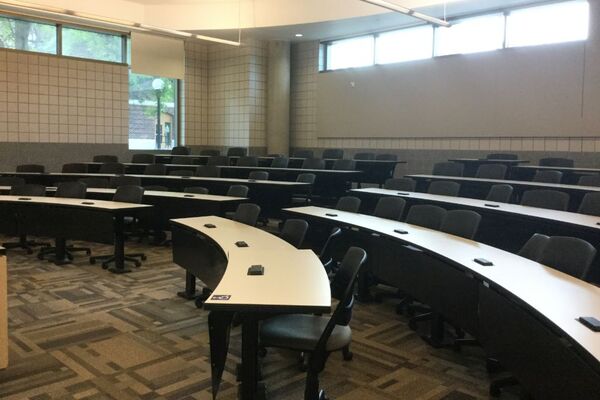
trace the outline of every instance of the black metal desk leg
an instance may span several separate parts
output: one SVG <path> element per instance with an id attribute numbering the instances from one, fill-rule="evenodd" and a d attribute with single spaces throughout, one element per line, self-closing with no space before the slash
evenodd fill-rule
<path id="1" fill-rule="evenodd" d="M 253 314 L 244 314 L 242 326 L 242 357 L 240 394 L 239 398 L 242 400 L 257 400 L 264 399 L 265 395 L 263 386 L 260 392 L 258 382 L 259 377 L 258 362 L 258 319 Z"/>
<path id="2" fill-rule="evenodd" d="M 67 255 L 66 246 L 66 238 L 55 238 L 55 254 L 53 260 L 56 265 L 62 265 L 70 263 L 70 259 Z"/>
<path id="3" fill-rule="evenodd" d="M 185 291 L 178 292 L 177 295 L 183 298 L 188 300 L 192 300 L 196 298 L 197 294 L 196 293 L 196 277 L 192 274 L 191 273 L 186 271 L 186 276 Z"/>
<path id="4" fill-rule="evenodd" d="M 124 229 L 124 217 L 121 215 L 116 215 L 114 219 L 114 258 L 115 266 L 109 269 L 110 272 L 119 274 L 131 272 L 131 270 L 126 268 L 124 262 L 125 255 L 124 244 L 125 240 Z"/>

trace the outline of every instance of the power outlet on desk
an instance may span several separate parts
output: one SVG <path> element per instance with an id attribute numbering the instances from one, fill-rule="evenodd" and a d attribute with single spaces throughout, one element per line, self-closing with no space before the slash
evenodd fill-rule
<path id="1" fill-rule="evenodd" d="M 260 276 L 264 275 L 264 267 L 261 265 L 252 265 L 252 266 L 248 268 L 248 270 L 247 275 L 254 276 Z"/>

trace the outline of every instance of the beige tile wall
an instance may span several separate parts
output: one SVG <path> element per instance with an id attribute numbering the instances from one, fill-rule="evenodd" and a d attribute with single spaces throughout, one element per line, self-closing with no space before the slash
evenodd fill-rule
<path id="1" fill-rule="evenodd" d="M 185 46 L 186 68 L 185 72 L 184 92 L 182 97 L 184 114 L 182 119 L 183 123 L 182 131 L 185 132 L 183 139 L 184 144 L 195 145 L 208 144 L 208 45 L 200 42 L 186 42 Z"/>
<path id="2" fill-rule="evenodd" d="M 0 49 L 0 142 L 43 143 L 128 143 L 128 71 L 126 66 L 92 61 L 86 61 Z"/>

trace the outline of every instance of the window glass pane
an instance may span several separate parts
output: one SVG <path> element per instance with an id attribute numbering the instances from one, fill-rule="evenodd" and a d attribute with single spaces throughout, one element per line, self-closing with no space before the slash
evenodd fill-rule
<path id="1" fill-rule="evenodd" d="M 383 64 L 424 59 L 432 57 L 433 39 L 433 27 L 429 25 L 415 28 L 404 29 L 379 35 L 376 39 L 376 64 Z"/>
<path id="2" fill-rule="evenodd" d="M 150 150 L 155 149 L 170 149 L 176 145 L 177 135 L 177 80 L 136 74 L 130 72 L 129 77 L 129 148 Z M 160 101 L 160 113 L 157 105 Z"/>
<path id="3" fill-rule="evenodd" d="M 529 46 L 572 41 L 584 40 L 588 39 L 589 19 L 589 5 L 587 1 L 570 1 L 568 2 L 517 10 L 510 13 L 507 19 L 507 47 Z"/>
<path id="4" fill-rule="evenodd" d="M 0 17 L 0 47 L 22 50 L 56 54 L 56 29 L 55 25 L 46 24 L 12 18 Z"/>
<path id="5" fill-rule="evenodd" d="M 327 51 L 328 69 L 332 70 L 345 68 L 360 67 L 373 65 L 374 59 L 374 36 L 367 36 L 332 42 L 328 46 Z"/>
<path id="6" fill-rule="evenodd" d="M 454 22 L 450 28 L 441 27 L 436 29 L 436 34 L 435 55 L 440 56 L 454 54 L 463 54 L 495 50 L 503 47 L 505 18 L 502 14 L 496 14 L 466 19 L 460 21 Z"/>
<path id="7" fill-rule="evenodd" d="M 122 62 L 122 42 L 121 36 L 96 32 L 66 27 L 63 27 L 62 34 L 62 49 L 63 55 L 91 59 L 114 62 Z"/>

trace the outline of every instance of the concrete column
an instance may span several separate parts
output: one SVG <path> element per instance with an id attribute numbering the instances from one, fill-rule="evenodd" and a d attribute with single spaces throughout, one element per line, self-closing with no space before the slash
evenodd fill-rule
<path id="1" fill-rule="evenodd" d="M 270 41 L 268 45 L 268 64 L 267 87 L 267 118 L 266 122 L 267 136 L 267 151 L 269 154 L 276 153 L 288 155 L 289 151 L 290 135 L 289 131 L 290 97 L 290 78 L 291 74 L 290 65 L 290 43 L 283 41 Z"/>

